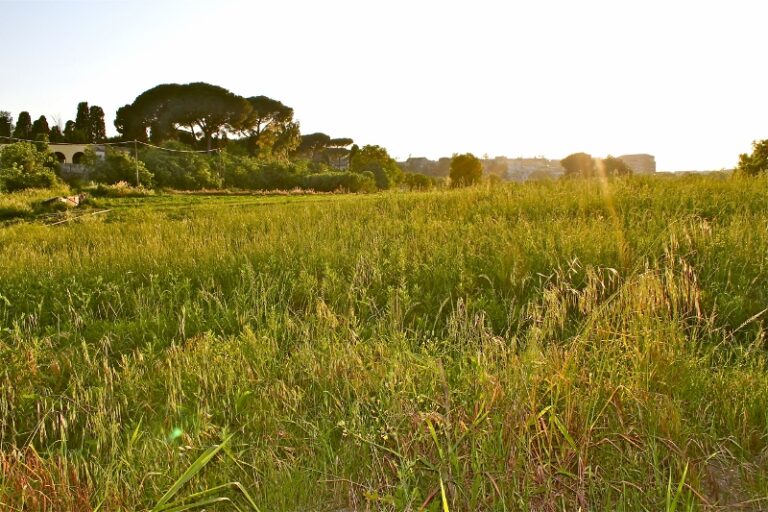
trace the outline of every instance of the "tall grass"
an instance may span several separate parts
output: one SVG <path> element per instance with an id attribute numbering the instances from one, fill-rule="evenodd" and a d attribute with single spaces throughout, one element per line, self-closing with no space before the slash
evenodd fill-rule
<path id="1" fill-rule="evenodd" d="M 657 177 L 609 182 L 541 183 L 423 193 L 301 198 L 280 202 L 267 199 L 178 197 L 110 200 L 111 213 L 61 225 L 17 224 L 0 230 L 0 466 L 0 503 L 12 510 L 137 510 L 153 508 L 202 454 L 230 439 L 180 490 L 194 497 L 215 488 L 246 510 L 249 496 L 261 510 L 714 510 L 721 506 L 755 511 L 768 506 L 768 381 L 763 320 L 768 301 L 768 181 L 701 177 L 669 179 Z M 245 495 L 226 486 L 241 483 Z"/>

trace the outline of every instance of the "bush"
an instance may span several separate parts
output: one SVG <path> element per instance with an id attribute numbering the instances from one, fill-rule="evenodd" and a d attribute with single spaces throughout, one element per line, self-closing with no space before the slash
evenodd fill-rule
<path id="1" fill-rule="evenodd" d="M 32 188 L 51 188 L 59 183 L 54 170 L 57 164 L 55 158 L 48 149 L 46 144 L 34 144 L 26 142 L 18 142 L 3 147 L 0 151 L 0 189 L 10 192 Z"/>
<path id="2" fill-rule="evenodd" d="M 438 181 L 433 177 L 418 173 L 405 173 L 403 184 L 410 190 L 428 190 L 435 187 Z"/>
<path id="3" fill-rule="evenodd" d="M 151 148 L 143 150 L 140 154 L 140 159 L 154 175 L 154 182 L 157 187 L 181 190 L 193 190 L 222 188 L 223 180 L 219 174 L 218 163 L 218 157 L 200 153 L 185 153 L 172 151 L 188 151 L 190 148 L 178 142 L 171 141 L 164 144 L 163 148 L 171 151 Z"/>
<path id="4" fill-rule="evenodd" d="M 301 187 L 319 192 L 330 192 L 338 190 L 344 190 L 350 192 L 372 192 L 377 189 L 374 177 L 371 173 L 333 172 L 326 172 L 304 176 Z"/>
<path id="5" fill-rule="evenodd" d="M 137 162 L 135 158 L 127 152 L 117 149 L 107 148 L 104 159 L 99 159 L 93 152 L 88 151 L 85 158 L 86 165 L 92 166 L 93 170 L 91 174 L 92 179 L 97 182 L 109 184 L 115 184 L 121 182 L 136 183 L 137 167 L 138 169 L 139 180 L 142 186 L 152 186 L 153 178 L 152 174 L 141 161 Z"/>
<path id="6" fill-rule="evenodd" d="M 227 187 L 239 188 L 253 190 L 288 190 L 302 186 L 302 179 L 307 170 L 304 165 L 289 162 L 267 161 L 245 156 L 229 156 L 224 157 L 224 182 Z"/>
<path id="7" fill-rule="evenodd" d="M 361 173 L 367 172 L 372 173 L 375 178 L 375 183 L 379 189 L 389 189 L 402 181 L 403 177 L 403 172 L 397 164 L 394 159 L 392 159 L 384 148 L 374 145 L 367 145 L 360 149 L 353 149 L 350 159 L 350 170 L 354 172 Z"/>

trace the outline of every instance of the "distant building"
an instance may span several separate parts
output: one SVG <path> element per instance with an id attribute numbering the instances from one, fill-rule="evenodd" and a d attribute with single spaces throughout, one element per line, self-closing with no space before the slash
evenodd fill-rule
<path id="1" fill-rule="evenodd" d="M 656 167 L 655 156 L 648 154 L 634 154 L 630 155 L 624 155 L 617 157 L 625 163 L 637 174 L 650 174 L 656 172 Z"/>
<path id="2" fill-rule="evenodd" d="M 506 178 L 513 181 L 525 181 L 533 176 L 538 177 L 547 176 L 552 178 L 556 178 L 566 173 L 559 160 L 551 160 L 543 157 L 527 158 L 520 157 L 512 159 L 506 158 L 507 166 Z"/>
<path id="3" fill-rule="evenodd" d="M 542 156 L 531 158 L 510 158 L 503 156 L 482 159 L 484 174 L 489 176 L 494 175 L 510 181 L 525 181 L 531 179 L 559 178 L 565 174 L 565 170 L 559 160 L 548 159 Z M 438 162 L 424 157 L 411 157 L 404 161 L 398 163 L 405 172 L 413 172 L 435 176 L 447 176 L 451 158 L 441 158 Z M 656 164 L 654 156 L 649 154 L 620 155 L 619 159 L 623 161 L 637 174 L 650 174 L 656 172 Z"/>

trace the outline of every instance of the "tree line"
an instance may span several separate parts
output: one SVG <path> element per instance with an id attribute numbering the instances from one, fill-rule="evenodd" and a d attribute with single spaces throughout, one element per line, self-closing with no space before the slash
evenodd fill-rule
<path id="1" fill-rule="evenodd" d="M 100 106 L 95 105 L 89 106 L 87 102 L 79 102 L 75 120 L 67 120 L 63 128 L 57 124 L 51 126 L 44 114 L 33 122 L 32 117 L 28 111 L 23 111 L 19 113 L 18 119 L 14 120 L 10 112 L 0 110 L 0 137 L 30 140 L 42 140 L 53 143 L 98 143 L 103 142 L 107 139 L 104 112 Z"/>

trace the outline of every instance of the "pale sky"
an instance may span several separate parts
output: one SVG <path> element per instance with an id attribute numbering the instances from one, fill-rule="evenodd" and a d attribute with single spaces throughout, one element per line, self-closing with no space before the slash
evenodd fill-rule
<path id="1" fill-rule="evenodd" d="M 321 131 L 335 137 L 351 137 L 359 144 L 380 144 L 396 157 L 425 156 L 433 158 L 470 151 L 477 155 L 562 158 L 580 150 L 599 156 L 644 152 L 656 155 L 658 170 L 701 170 L 733 167 L 754 139 L 768 139 L 768 1 L 613 0 L 440 1 L 293 0 L 267 1 L 223 0 L 0 0 L 0 110 L 29 111 L 34 119 L 44 114 L 50 121 L 73 119 L 79 100 L 103 106 L 111 135 L 115 110 L 158 83 L 203 81 L 219 85 L 243 96 L 266 95 L 293 107 L 304 134 Z"/>

